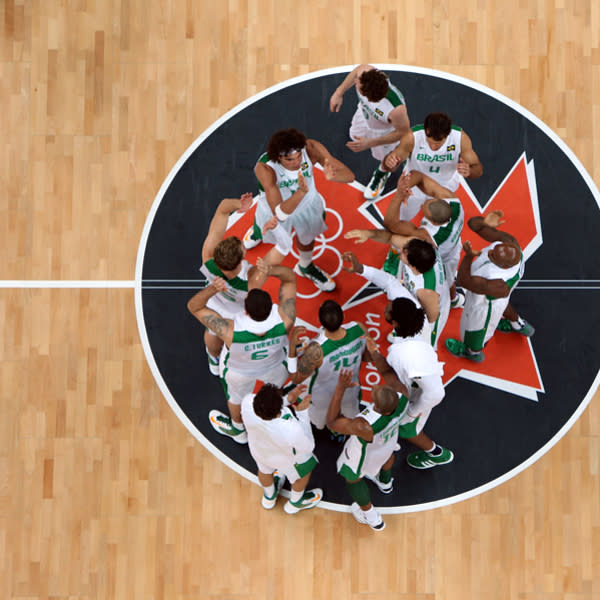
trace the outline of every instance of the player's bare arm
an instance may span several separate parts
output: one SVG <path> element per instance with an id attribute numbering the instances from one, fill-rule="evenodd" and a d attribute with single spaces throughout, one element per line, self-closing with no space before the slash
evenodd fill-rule
<path id="1" fill-rule="evenodd" d="M 245 193 L 239 198 L 225 198 L 219 204 L 210 224 L 209 230 L 204 242 L 202 249 L 202 261 L 205 262 L 213 258 L 215 248 L 220 241 L 224 238 L 226 232 L 229 216 L 236 211 L 240 212 L 245 212 L 250 208 L 253 198 L 251 193 Z"/>
<path id="2" fill-rule="evenodd" d="M 414 135 L 410 128 L 406 135 L 403 136 L 399 145 L 384 158 L 384 165 L 386 169 L 393 172 L 409 157 L 414 147 Z"/>
<path id="3" fill-rule="evenodd" d="M 386 359 L 380 354 L 377 343 L 369 335 L 366 339 L 367 345 L 366 347 L 371 357 L 371 361 L 387 385 L 397 392 L 407 395 L 407 390 L 403 383 L 399 379 L 392 367 L 388 364 Z"/>
<path id="4" fill-rule="evenodd" d="M 461 152 L 457 169 L 460 174 L 467 179 L 475 179 L 481 176 L 483 172 L 483 167 L 477 155 L 473 149 L 470 137 L 463 130 L 461 133 Z"/>
<path id="5" fill-rule="evenodd" d="M 497 298 L 507 297 L 510 293 L 510 287 L 501 279 L 490 280 L 477 276 L 471 275 L 471 266 L 474 259 L 481 254 L 473 249 L 470 242 L 466 241 L 463 246 L 465 254 L 459 266 L 456 282 L 460 286 L 474 293 L 488 295 Z"/>
<path id="6" fill-rule="evenodd" d="M 434 323 L 440 315 L 439 299 L 439 294 L 433 290 L 429 289 L 419 289 L 417 292 L 417 297 L 425 313 L 429 323 Z"/>
<path id="7" fill-rule="evenodd" d="M 306 185 L 302 183 L 299 175 L 299 188 L 283 203 L 282 197 L 276 182 L 276 175 L 273 169 L 264 163 L 260 162 L 255 167 L 255 174 L 265 192 L 266 198 L 271 210 L 275 214 L 276 206 L 280 205 L 284 213 L 291 214 L 307 193 L 308 189 Z"/>
<path id="8" fill-rule="evenodd" d="M 328 409 L 327 418 L 327 427 L 334 431 L 348 435 L 355 435 L 366 441 L 373 441 L 373 430 L 367 421 L 361 417 L 349 418 L 345 417 L 340 414 L 341 403 L 344 393 L 347 388 L 359 385 L 358 382 L 352 382 L 353 372 L 349 369 L 341 369 L 336 387 Z"/>
<path id="9" fill-rule="evenodd" d="M 297 372 L 291 376 L 293 382 L 298 383 L 304 381 L 313 374 L 315 370 L 321 366 L 323 361 L 323 354 L 322 347 L 316 342 L 314 341 L 309 343 L 303 354 L 298 361 Z"/>
<path id="10" fill-rule="evenodd" d="M 467 226 L 485 240 L 489 242 L 494 242 L 499 241 L 505 243 L 513 244 L 520 248 L 518 241 L 515 237 L 508 233 L 497 229 L 504 222 L 503 218 L 504 214 L 500 209 L 489 213 L 484 217 L 479 216 L 470 218 Z"/>
<path id="11" fill-rule="evenodd" d="M 355 85 L 357 80 L 363 72 L 375 68 L 367 64 L 361 64 L 356 67 L 347 75 L 343 81 L 334 92 L 330 98 L 330 102 L 329 104 L 331 112 L 339 112 L 343 102 L 343 94 Z"/>
<path id="12" fill-rule="evenodd" d="M 314 163 L 318 163 L 323 167 L 326 178 L 331 181 L 342 183 L 347 183 L 352 182 L 355 178 L 353 171 L 343 163 L 331 155 L 331 154 L 323 144 L 313 139 L 308 139 L 306 145 L 306 149 L 310 159 Z"/>
<path id="13" fill-rule="evenodd" d="M 391 234 L 388 230 L 371 229 L 373 230 L 359 229 L 355 229 L 347 232 L 344 236 L 345 239 L 354 239 L 356 244 L 362 244 L 369 240 L 372 240 L 381 243 L 390 244 Z"/>

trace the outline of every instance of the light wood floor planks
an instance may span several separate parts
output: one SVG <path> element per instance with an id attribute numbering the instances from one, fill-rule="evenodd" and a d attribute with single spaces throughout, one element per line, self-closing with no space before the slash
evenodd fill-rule
<path id="1" fill-rule="evenodd" d="M 293 518 L 259 509 L 260 490 L 222 465 L 190 436 L 163 400 L 146 364 L 138 337 L 132 289 L 0 289 L 0 596 L 5 599 L 262 600 L 266 598 L 380 600 L 600 600 L 600 400 L 597 396 L 567 436 L 536 464 L 506 484 L 466 502 L 433 511 L 388 517 L 385 534 L 374 534 L 345 515 L 319 510 Z M 188 145 L 217 118 L 250 95 L 293 76 L 326 67 L 363 62 L 400 63 L 439 69 L 475 80 L 524 105 L 564 138 L 595 180 L 600 182 L 600 4 L 592 0 L 333 1 L 207 0 L 1 0 L 0 9 L 0 280 L 133 280 L 138 242 L 146 215 L 165 176 Z"/>

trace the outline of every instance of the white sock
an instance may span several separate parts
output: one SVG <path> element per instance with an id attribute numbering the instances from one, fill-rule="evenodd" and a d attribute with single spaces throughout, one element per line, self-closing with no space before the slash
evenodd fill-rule
<path id="1" fill-rule="evenodd" d="M 263 486 L 264 494 L 267 498 L 272 498 L 275 493 L 275 487 L 274 483 L 269 486 L 265 487 L 266 486 Z"/>
<path id="2" fill-rule="evenodd" d="M 243 423 L 241 422 L 235 422 L 232 417 L 231 423 L 232 422 L 233 427 L 234 427 L 239 430 L 245 430 L 245 427 Z"/>
<path id="3" fill-rule="evenodd" d="M 296 503 L 300 501 L 304 494 L 304 490 L 299 492 L 292 489 L 291 492 L 290 496 L 290 500 L 292 503 Z"/>
<path id="4" fill-rule="evenodd" d="M 304 268 L 308 266 L 312 261 L 312 250 L 305 251 L 300 249 L 299 254 L 299 259 L 298 264 L 302 267 Z"/>

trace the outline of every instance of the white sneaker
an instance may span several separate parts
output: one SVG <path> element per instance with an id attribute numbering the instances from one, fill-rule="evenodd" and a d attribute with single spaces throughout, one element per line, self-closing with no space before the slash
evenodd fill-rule
<path id="1" fill-rule="evenodd" d="M 230 417 L 217 410 L 211 410 L 209 413 L 209 420 L 213 428 L 219 433 L 229 437 L 240 444 L 247 443 L 248 439 L 248 435 L 246 429 L 240 430 L 234 427 Z"/>
<path id="2" fill-rule="evenodd" d="M 351 509 L 352 514 L 356 520 L 360 523 L 366 524 L 376 531 L 382 531 L 385 527 L 385 523 L 382 518 L 378 511 L 375 510 L 375 518 L 369 519 L 367 515 L 360 507 L 356 502 L 352 502 Z"/>
<path id="3" fill-rule="evenodd" d="M 296 514 L 302 510 L 309 509 L 316 507 L 323 497 L 323 490 L 319 488 L 315 488 L 309 491 L 305 491 L 301 499 L 297 502 L 292 502 L 290 499 L 284 506 L 284 511 L 288 514 Z"/>
<path id="4" fill-rule="evenodd" d="M 262 239 L 255 239 L 252 235 L 254 231 L 254 226 L 251 226 L 244 235 L 242 240 L 244 247 L 248 250 L 253 248 L 259 245 L 262 241 Z"/>
<path id="5" fill-rule="evenodd" d="M 371 201 L 377 200 L 380 196 L 384 189 L 391 172 L 382 172 L 377 168 L 374 172 L 364 191 L 364 198 Z"/>
<path id="6" fill-rule="evenodd" d="M 464 307 L 465 301 L 465 294 L 462 292 L 457 290 L 455 298 L 451 301 L 451 309 L 460 308 Z"/>
<path id="7" fill-rule="evenodd" d="M 373 482 L 383 494 L 390 494 L 393 490 L 393 484 L 394 478 L 392 477 L 388 483 L 382 482 L 379 478 L 379 474 L 374 476 L 364 475 L 365 478 Z"/>
<path id="8" fill-rule="evenodd" d="M 312 262 L 306 267 L 302 267 L 297 263 L 294 268 L 294 272 L 301 276 L 311 280 L 315 285 L 318 288 L 322 291 L 329 292 L 334 290 L 336 286 L 335 282 L 332 277 L 323 271 Z"/>
<path id="9" fill-rule="evenodd" d="M 274 480 L 275 491 L 272 497 L 268 497 L 263 494 L 262 501 L 261 501 L 263 508 L 269 510 L 275 507 L 280 491 L 284 484 L 286 479 L 285 475 L 281 475 L 275 470 L 273 481 Z"/>

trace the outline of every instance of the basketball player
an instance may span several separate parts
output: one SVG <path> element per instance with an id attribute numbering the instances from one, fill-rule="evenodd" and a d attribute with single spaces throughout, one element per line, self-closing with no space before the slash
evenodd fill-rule
<path id="1" fill-rule="evenodd" d="M 430 113 L 425 119 L 424 124 L 412 127 L 412 136 L 407 136 L 384 160 L 385 166 L 392 171 L 398 168 L 406 159 L 405 172 L 420 172 L 427 175 L 454 194 L 460 183 L 460 176 L 470 180 L 482 176 L 483 168 L 477 155 L 473 149 L 471 139 L 464 130 L 457 126 L 453 126 L 450 117 L 444 113 Z M 409 221 L 416 215 L 427 196 L 417 187 L 412 187 L 413 194 L 400 209 L 400 219 Z"/>
<path id="2" fill-rule="evenodd" d="M 373 481 L 382 492 L 388 494 L 392 492 L 393 481 L 391 471 L 394 460 L 394 451 L 400 448 L 397 441 L 401 421 L 406 411 L 408 402 L 405 396 L 401 396 L 388 386 L 373 386 L 372 391 L 373 402 L 356 417 L 350 418 L 340 415 L 340 407 L 342 398 L 348 388 L 359 384 L 353 381 L 353 372 L 348 369 L 341 369 L 327 415 L 327 424 L 329 428 L 351 436 L 347 440 L 337 462 L 337 470 L 346 481 L 346 488 L 353 501 L 351 511 L 356 521 L 369 525 L 374 531 L 382 531 L 386 526 L 380 514 L 371 502 L 370 492 L 363 478 Z"/>
<path id="3" fill-rule="evenodd" d="M 354 85 L 356 89 L 358 100 L 357 108 L 353 117 L 349 132 L 351 140 L 345 145 L 355 152 L 359 152 L 370 148 L 372 156 L 380 162 L 364 191 L 364 198 L 374 201 L 380 196 L 390 175 L 390 171 L 383 162 L 385 156 L 395 148 L 403 137 L 410 133 L 410 123 L 403 95 L 390 81 L 385 73 L 368 64 L 361 64 L 351 71 L 330 98 L 330 112 L 339 112 L 343 99 L 343 94 Z"/>
<path id="4" fill-rule="evenodd" d="M 252 248 L 263 240 L 262 227 L 274 214 L 288 232 L 295 231 L 299 255 L 299 260 L 294 270 L 300 275 L 309 279 L 322 291 L 332 291 L 336 284 L 331 277 L 311 261 L 315 239 L 328 228 L 325 223 L 325 201 L 316 188 L 314 176 L 314 163 L 320 163 L 328 180 L 345 183 L 353 181 L 355 176 L 350 169 L 330 154 L 323 144 L 306 136 L 294 128 L 275 132 L 269 141 L 266 152 L 259 159 L 255 167 L 255 173 L 259 183 L 259 193 L 254 226 L 245 233 L 244 242 L 245 248 Z M 266 234 L 263 241 L 274 243 L 271 234 Z"/>
<path id="5" fill-rule="evenodd" d="M 224 318 L 231 319 L 244 308 L 243 302 L 249 289 L 249 275 L 251 274 L 252 287 L 260 287 L 265 281 L 245 258 L 245 250 L 240 239 L 234 236 L 224 238 L 230 215 L 235 212 L 244 213 L 250 208 L 253 199 L 251 193 L 245 193 L 239 198 L 226 198 L 221 201 L 211 221 L 208 233 L 202 248 L 202 264 L 200 271 L 210 283 L 218 276 L 228 284 L 223 292 L 218 292 L 208 300 L 207 306 Z M 276 244 L 263 259 L 268 264 L 279 264 L 291 249 L 292 241 L 288 233 L 281 227 L 277 226 L 277 220 L 272 220 L 265 225 L 266 229 L 272 231 Z M 219 356 L 224 342 L 207 328 L 204 337 L 210 372 L 214 375 L 219 375 Z"/>
<path id="6" fill-rule="evenodd" d="M 446 323 L 450 308 L 450 298 L 443 265 L 437 249 L 429 242 L 422 239 L 394 234 L 386 230 L 351 230 L 345 234 L 345 239 L 356 239 L 355 243 L 363 243 L 369 239 L 383 243 L 392 243 L 392 249 L 387 258 L 383 268 L 387 272 L 397 277 L 424 309 L 431 333 L 430 338 L 432 347 L 437 348 L 438 339 Z"/>
<path id="7" fill-rule="evenodd" d="M 264 384 L 256 394 L 248 394 L 242 399 L 241 414 L 247 431 L 249 450 L 258 467 L 258 478 L 263 488 L 262 506 L 266 509 L 274 508 L 280 491 L 287 477 L 291 485 L 291 497 L 284 507 L 285 513 L 294 514 L 305 509 L 314 508 L 324 496 L 321 488 L 305 491 L 312 472 L 318 461 L 313 453 L 315 443 L 307 413 L 310 404 L 311 396 L 307 394 L 302 400 L 299 395 L 306 390 L 306 386 L 298 386 L 284 398 L 280 388 L 271 384 Z"/>
<path id="8" fill-rule="evenodd" d="M 466 241 L 464 245 L 465 254 L 458 270 L 457 283 L 467 290 L 460 326 L 461 340 L 447 338 L 445 344 L 448 350 L 456 356 L 476 362 L 484 361 L 483 348 L 493 335 L 497 327 L 504 331 L 513 331 L 528 337 L 533 335 L 534 329 L 530 324 L 520 317 L 509 303 L 510 295 L 523 275 L 524 263 L 521 248 L 515 237 L 496 228 L 503 223 L 503 211 L 493 211 L 484 217 L 474 217 L 468 220 L 468 227 L 491 244 L 480 251 L 473 250 L 470 242 Z M 504 325 L 499 325 L 504 314 Z"/>
<path id="9" fill-rule="evenodd" d="M 222 278 L 215 278 L 211 284 L 196 294 L 187 304 L 190 312 L 225 343 L 227 350 L 221 356 L 221 375 L 226 393 L 229 412 L 229 417 L 217 410 L 211 410 L 209 414 L 210 423 L 217 432 L 230 437 L 239 443 L 246 443 L 247 435 L 241 416 L 240 404 L 245 395 L 252 392 L 257 380 L 281 386 L 288 377 L 286 365 L 288 340 L 288 334 L 296 319 L 296 276 L 289 267 L 268 265 L 259 260 L 258 268 L 280 279 L 279 305 L 273 303 L 268 293 L 260 289 L 251 289 L 244 300 L 245 312 L 235 314 L 234 319 L 225 319 L 207 306 L 208 300 L 217 293 L 227 288 Z"/>
<path id="10" fill-rule="evenodd" d="M 462 248 L 461 235 L 464 224 L 464 211 L 459 200 L 429 177 L 419 172 L 404 174 L 398 180 L 397 192 L 392 199 L 386 213 L 384 220 L 384 226 L 392 232 L 401 235 L 418 237 L 430 242 L 437 248 L 444 267 L 446 279 L 450 292 L 451 308 L 461 308 L 464 304 L 464 294 L 456 290 L 456 274 Z M 412 194 L 410 185 L 415 183 L 428 195 L 421 208 L 423 215 L 419 228 L 412 221 L 404 221 L 399 218 L 400 208 Z"/>
<path id="11" fill-rule="evenodd" d="M 344 314 L 340 305 L 332 300 L 327 300 L 319 307 L 319 319 L 322 329 L 318 337 L 311 342 L 298 362 L 298 369 L 292 379 L 296 384 L 308 379 L 312 400 L 308 413 L 312 424 L 320 430 L 325 427 L 328 407 L 337 382 L 337 376 L 341 368 L 349 369 L 353 374 L 353 381 L 358 382 L 360 366 L 364 357 L 366 328 L 362 323 L 353 322 L 343 323 Z M 341 404 L 341 411 L 344 416 L 351 418 L 357 415 L 359 411 L 360 385 L 346 388 Z M 290 347 L 290 357 L 295 349 Z"/>
<path id="12" fill-rule="evenodd" d="M 365 338 L 371 361 L 380 373 L 387 385 L 409 398 L 409 405 L 401 423 L 400 436 L 421 449 L 407 456 L 407 463 L 415 468 L 425 469 L 453 461 L 453 452 L 439 446 L 428 437 L 423 430 L 433 408 L 439 404 L 446 395 L 442 382 L 443 364 L 439 362 L 436 353 L 428 342 L 428 337 L 424 332 L 425 318 L 423 309 L 404 291 L 398 281 L 388 273 L 361 264 L 351 252 L 346 252 L 342 258 L 351 265 L 345 268 L 347 272 L 360 274 L 385 291 L 390 301 L 385 309 L 384 318 L 394 327 L 394 334 L 388 352 L 387 361 L 378 351 L 377 344 L 369 337 Z"/>

